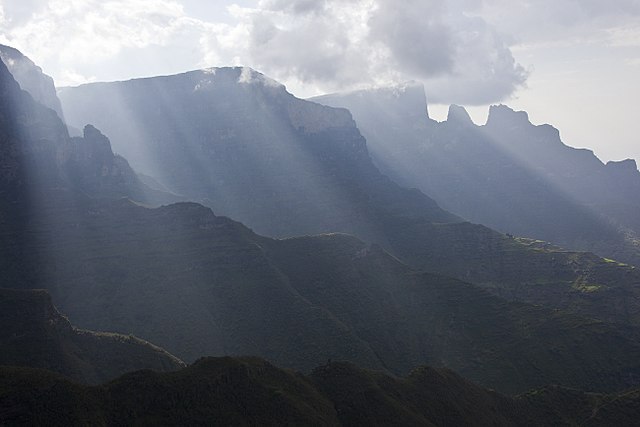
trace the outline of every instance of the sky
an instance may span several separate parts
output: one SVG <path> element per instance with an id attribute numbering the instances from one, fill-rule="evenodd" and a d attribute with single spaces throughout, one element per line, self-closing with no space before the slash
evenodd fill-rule
<path id="1" fill-rule="evenodd" d="M 238 65 L 249 66 L 285 84 L 298 97 L 401 83 L 412 80 L 424 83 L 432 117 L 443 120 L 449 103 L 467 106 L 476 123 L 483 124 L 490 104 L 504 103 L 516 109 L 528 111 L 534 124 L 550 123 L 559 129 L 564 142 L 571 146 L 591 148 L 603 161 L 640 158 L 640 0 L 245 0 L 225 1 L 181 0 L 0 0 L 0 42 L 20 49 L 54 78 L 58 86 L 176 73 L 204 67 Z"/>

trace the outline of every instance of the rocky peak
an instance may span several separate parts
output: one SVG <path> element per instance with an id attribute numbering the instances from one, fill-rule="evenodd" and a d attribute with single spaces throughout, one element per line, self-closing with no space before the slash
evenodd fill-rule
<path id="1" fill-rule="evenodd" d="M 450 105 L 447 118 L 447 122 L 465 126 L 470 126 L 474 125 L 473 121 L 465 108 L 461 106 L 455 105 Z"/>
<path id="2" fill-rule="evenodd" d="M 90 149 L 93 154 L 110 159 L 113 157 L 113 153 L 110 141 L 102 132 L 89 123 L 83 128 L 84 144 Z"/>

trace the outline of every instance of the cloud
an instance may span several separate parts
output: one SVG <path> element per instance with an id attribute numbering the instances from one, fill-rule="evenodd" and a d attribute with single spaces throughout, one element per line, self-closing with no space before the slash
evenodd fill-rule
<path id="1" fill-rule="evenodd" d="M 473 1 L 454 2 L 441 0 L 405 0 L 400 8 L 393 0 L 331 0 L 312 2 L 305 0 L 264 0 L 256 7 L 239 10 L 238 17 L 245 25 L 249 35 L 246 58 L 250 64 L 279 79 L 321 92 L 395 83 L 411 80 L 420 80 L 424 82 L 431 98 L 443 102 L 477 104 L 500 101 L 509 96 L 526 81 L 527 73 L 515 61 L 505 40 L 480 17 L 470 18 L 466 16 L 464 8 L 476 9 L 479 3 Z"/>
<path id="2" fill-rule="evenodd" d="M 145 57 L 147 53 L 158 47 L 167 47 L 166 52 L 155 51 L 161 55 L 147 64 L 168 62 L 167 54 L 181 50 L 187 50 L 186 46 L 198 42 L 198 37 L 207 25 L 186 16 L 180 2 L 171 0 L 139 0 L 132 2 L 121 0 L 100 1 L 96 0 L 54 0 L 30 2 L 38 5 L 28 14 L 30 19 L 24 20 L 25 10 L 15 9 L 14 5 L 22 5 L 24 0 L 5 0 L 5 10 L 19 11 L 22 19 L 16 20 L 10 17 L 0 25 L 1 40 L 20 49 L 56 76 L 58 84 L 72 84 L 92 80 L 94 75 L 100 77 L 108 70 L 125 77 L 132 67 L 140 67 L 135 56 Z M 184 43 L 179 49 L 175 49 L 177 43 Z M 125 58 L 134 60 L 129 62 L 121 61 Z M 197 56 L 203 57 L 201 50 Z"/>
<path id="3" fill-rule="evenodd" d="M 598 43 L 613 47 L 638 46 L 640 0 L 526 0 L 406 0 L 401 3 L 391 0 L 259 0 L 250 7 L 229 6 L 230 15 L 221 23 L 187 15 L 182 0 L 106 0 L 2 0 L 0 7 L 0 41 L 18 47 L 56 77 L 59 84 L 75 84 L 83 81 L 117 79 L 143 75 L 164 74 L 212 65 L 244 65 L 253 67 L 286 83 L 300 95 L 417 80 L 424 81 L 430 100 L 445 103 L 480 104 L 505 100 L 526 83 L 527 71 L 515 61 L 512 50 L 530 47 Z"/>

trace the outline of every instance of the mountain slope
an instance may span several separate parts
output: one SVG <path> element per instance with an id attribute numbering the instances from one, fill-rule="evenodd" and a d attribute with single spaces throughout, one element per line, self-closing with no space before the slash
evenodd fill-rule
<path id="1" fill-rule="evenodd" d="M 343 234 L 278 240 L 259 237 L 245 227 L 196 204 L 178 204 L 156 209 L 145 208 L 125 200 L 111 202 L 86 200 L 70 211 L 67 203 L 44 217 L 58 220 L 33 224 L 29 231 L 40 246 L 28 246 L 29 252 L 40 252 L 38 264 L 29 266 L 35 277 L 44 277 L 56 303 L 75 323 L 91 329 L 131 333 L 151 341 L 188 361 L 207 355 L 258 355 L 282 366 L 308 370 L 329 359 L 351 361 L 365 367 L 403 373 L 422 363 L 446 366 L 482 384 L 507 392 L 519 392 L 552 382 L 592 390 L 613 390 L 634 386 L 640 371 L 640 337 L 637 330 L 516 303 L 509 303 L 469 284 L 437 275 L 418 274 L 382 250 Z"/>
<path id="2" fill-rule="evenodd" d="M 426 102 L 422 85 L 408 86 L 323 96 L 313 99 L 325 105 L 349 108 L 367 140 L 374 161 L 382 171 L 403 185 L 416 187 L 435 198 L 443 207 L 468 219 L 508 233 L 545 240 L 570 249 L 594 252 L 606 257 L 630 263 L 640 264 L 640 245 L 633 233 L 639 233 L 640 173 L 632 160 L 604 165 L 590 151 L 571 148 L 562 143 L 557 130 L 548 125 L 533 126 L 524 112 L 515 112 L 504 106 L 491 107 L 487 126 L 476 126 L 462 107 L 451 106 L 447 121 L 440 123 L 430 120 L 425 110 Z"/>
<path id="3" fill-rule="evenodd" d="M 119 425 L 130 424 L 181 425 L 206 425 L 213 422 L 225 425 L 343 425 L 486 426 L 609 425 L 632 426 L 637 418 L 638 393 L 619 395 L 592 395 L 560 388 L 545 389 L 516 398 L 509 398 L 467 382 L 449 371 L 426 368 L 417 369 L 405 378 L 395 378 L 356 368 L 350 364 L 331 363 L 318 368 L 308 377 L 277 368 L 259 359 L 224 359 L 203 359 L 177 373 L 157 374 L 146 371 L 129 374 L 101 387 L 82 387 L 45 371 L 0 368 L 0 422 L 13 425 L 40 424 L 71 426 L 93 424 Z"/>
<path id="4" fill-rule="evenodd" d="M 158 371 L 172 371 L 184 366 L 182 362 L 161 349 L 131 336 L 93 332 L 74 328 L 70 324 L 54 307 L 48 294 L 44 291 L 27 291 L 0 289 L 0 361 L 0 365 L 26 366 L 46 369 L 60 373 L 80 382 L 97 384 L 111 379 L 130 371 L 142 369 L 152 369 Z"/>

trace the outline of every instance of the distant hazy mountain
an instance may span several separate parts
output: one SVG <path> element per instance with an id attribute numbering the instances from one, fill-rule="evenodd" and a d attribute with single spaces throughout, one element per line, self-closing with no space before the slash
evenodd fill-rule
<path id="1" fill-rule="evenodd" d="M 435 198 L 441 206 L 474 222 L 478 222 L 507 233 L 546 240 L 571 249 L 590 251 L 625 262 L 640 264 L 640 244 L 636 236 L 640 229 L 640 174 L 633 160 L 604 164 L 588 150 L 570 148 L 562 143 L 557 130 L 548 125 L 535 126 L 530 123 L 526 113 L 514 111 L 505 106 L 491 107 L 487 126 L 475 126 L 463 107 L 451 106 L 447 121 L 440 123 L 428 118 L 423 86 L 409 84 L 404 86 L 318 97 L 313 100 L 326 105 L 348 108 L 365 136 L 374 161 L 382 171 L 403 185 L 416 187 Z"/>
<path id="2" fill-rule="evenodd" d="M 27 291 L 0 289 L 0 365 L 7 365 L 46 369 L 63 374 L 77 381 L 95 384 L 107 381 L 134 370 L 149 369 L 162 372 L 176 370 L 184 366 L 182 362 L 161 349 L 134 337 L 75 329 L 54 307 L 48 294 L 44 291 Z"/>
<path id="3" fill-rule="evenodd" d="M 636 426 L 639 397 L 638 391 L 615 395 L 590 394 L 556 387 L 543 389 L 513 398 L 480 388 L 447 370 L 427 368 L 416 369 L 407 378 L 398 378 L 360 369 L 350 364 L 332 363 L 319 367 L 306 376 L 277 368 L 261 360 L 253 358 L 204 359 L 176 373 L 156 374 L 147 371 L 129 374 L 101 387 L 80 386 L 48 372 L 29 369 L 0 368 L 0 423 L 10 425 L 158 425 L 257 425 L 266 426 L 297 425 L 342 426 L 398 425 L 413 426 L 550 426 L 577 425 L 600 426 Z"/>

